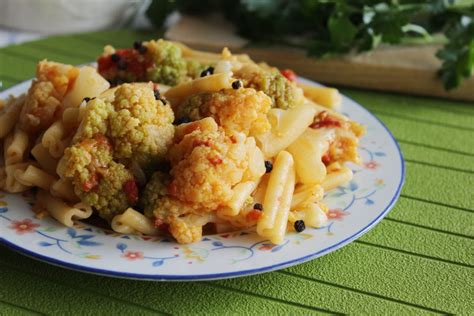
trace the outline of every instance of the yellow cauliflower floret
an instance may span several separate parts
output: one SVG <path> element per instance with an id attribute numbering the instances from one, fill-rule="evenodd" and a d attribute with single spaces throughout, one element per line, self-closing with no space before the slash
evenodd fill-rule
<path id="1" fill-rule="evenodd" d="M 232 89 L 224 90 L 213 93 L 204 93 L 195 95 L 191 97 L 180 107 L 179 116 L 187 116 L 192 120 L 197 120 L 202 118 L 211 116 L 216 120 L 217 124 L 223 128 L 227 133 L 242 132 L 248 135 L 252 135 L 264 133 L 271 127 L 266 114 L 271 107 L 272 101 L 265 93 L 251 89 L 244 89 Z"/>
<path id="2" fill-rule="evenodd" d="M 113 102 L 114 111 L 109 115 L 109 129 L 107 135 L 113 140 L 114 148 L 114 156 L 118 159 L 132 159 L 137 162 L 143 167 L 145 167 L 154 161 L 162 159 L 166 153 L 174 134 L 174 127 L 172 123 L 174 119 L 174 115 L 169 105 L 165 104 L 160 100 L 156 100 L 153 91 L 152 86 L 124 84 L 117 89 L 115 93 L 115 98 Z"/>
<path id="3" fill-rule="evenodd" d="M 98 98 L 88 102 L 83 114 L 83 118 L 79 127 L 75 135 L 73 142 L 77 142 L 84 139 L 93 138 L 96 134 L 100 134 L 105 135 L 107 131 L 108 127 L 107 121 L 109 116 L 113 111 L 113 108 L 110 103 L 106 102 L 103 100 Z"/>
<path id="4" fill-rule="evenodd" d="M 213 210 L 229 201 L 232 196 L 232 187 L 240 181 L 248 165 L 246 149 L 244 144 L 245 136 L 241 135 L 226 136 L 223 130 L 219 129 L 211 117 L 206 119 L 188 124 L 184 124 L 179 127 L 177 134 L 180 139 L 170 148 L 169 155 L 172 166 L 171 172 L 172 180 L 169 186 L 168 193 L 181 201 L 203 207 L 209 210 Z"/>
<path id="5" fill-rule="evenodd" d="M 79 69 L 70 65 L 66 65 L 58 63 L 50 62 L 45 60 L 38 63 L 37 68 L 36 78 L 33 82 L 28 92 L 20 117 L 20 128 L 30 133 L 37 133 L 47 128 L 61 115 L 62 111 L 61 103 L 65 95 L 70 89 L 79 73 Z"/>
<path id="6" fill-rule="evenodd" d="M 202 226 L 196 226 L 190 225 L 184 221 L 177 218 L 175 218 L 170 221 L 169 226 L 169 230 L 172 235 L 179 243 L 184 244 L 196 242 L 201 240 L 202 236 Z"/>

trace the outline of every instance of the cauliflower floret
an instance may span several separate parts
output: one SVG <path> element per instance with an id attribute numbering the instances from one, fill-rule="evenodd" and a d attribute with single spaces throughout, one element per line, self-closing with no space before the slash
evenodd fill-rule
<path id="1" fill-rule="evenodd" d="M 169 183 L 169 175 L 161 172 L 155 172 L 147 183 L 145 188 L 142 193 L 140 203 L 143 209 L 146 216 L 150 217 L 154 216 L 154 212 L 158 207 L 159 200 L 165 198 L 167 194 L 167 186 Z M 155 216 L 158 217 L 165 217 L 163 216 Z"/>
<path id="2" fill-rule="evenodd" d="M 147 48 L 147 56 L 150 56 L 155 64 L 155 66 L 147 71 L 147 78 L 152 81 L 162 83 L 173 86 L 183 81 L 187 74 L 187 62 L 182 56 L 182 52 L 180 47 L 170 42 L 161 39 L 157 41 L 152 41 L 144 43 Z"/>
<path id="3" fill-rule="evenodd" d="M 112 146 L 107 138 L 101 134 L 97 134 L 92 138 L 86 139 L 66 149 L 63 159 L 64 163 L 61 172 L 64 176 L 73 180 L 75 194 L 80 197 L 82 201 L 90 205 L 96 209 L 101 217 L 111 221 L 113 216 L 121 213 L 130 206 L 135 204 L 137 197 L 137 190 L 135 180 L 131 172 L 125 168 L 125 166 L 114 161 L 112 157 Z"/>
<path id="4" fill-rule="evenodd" d="M 207 118 L 200 121 L 182 125 L 178 127 L 176 142 L 170 149 L 169 156 L 172 167 L 171 172 L 172 180 L 168 187 L 168 194 L 186 203 L 191 203 L 206 209 L 213 210 L 229 201 L 232 196 L 232 187 L 240 181 L 248 165 L 245 143 L 245 136 L 241 134 L 228 136 L 220 129 L 212 118 Z"/>
<path id="5" fill-rule="evenodd" d="M 272 99 L 272 107 L 275 107 L 285 109 L 291 108 L 303 101 L 303 91 L 294 83 L 285 78 L 276 68 L 268 68 L 268 69 L 252 64 L 243 67 L 235 73 L 235 76 L 243 81 L 245 87 L 255 88 L 258 91 L 262 91 Z"/>
<path id="6" fill-rule="evenodd" d="M 179 218 L 175 218 L 169 222 L 169 230 L 172 235 L 177 241 L 179 243 L 184 244 L 196 242 L 201 240 L 202 236 L 202 226 L 191 225 L 185 221 L 179 219 Z"/>
<path id="7" fill-rule="evenodd" d="M 85 202 L 96 208 L 100 215 L 109 220 L 115 215 L 121 213 L 138 201 L 138 190 L 134 173 L 138 169 L 146 168 L 163 158 L 174 136 L 173 115 L 171 108 L 160 101 L 155 100 L 152 85 L 135 85 L 125 84 L 117 88 L 113 99 L 107 100 L 99 98 L 89 101 L 81 114 L 82 121 L 73 139 L 72 146 L 66 149 L 64 156 L 59 164 L 58 173 L 72 181 L 77 195 Z"/>
<path id="8" fill-rule="evenodd" d="M 71 88 L 80 70 L 73 66 L 43 60 L 38 63 L 36 75 L 37 79 L 34 80 L 28 92 L 20 117 L 20 128 L 32 134 L 37 133 L 47 128 L 61 115 L 62 111 L 61 103 L 67 93 Z"/>
<path id="9" fill-rule="evenodd" d="M 200 73 L 209 66 L 198 61 L 189 61 L 184 58 L 182 47 L 172 42 L 161 40 L 139 43 L 135 43 L 134 48 L 118 49 L 117 50 L 110 46 L 106 46 L 103 53 L 98 59 L 98 72 L 113 85 L 117 85 L 126 82 L 132 82 L 151 81 L 173 86 L 193 78 L 199 77 Z"/>
<path id="10" fill-rule="evenodd" d="M 270 108 L 272 101 L 265 93 L 249 88 L 235 90 L 233 89 L 224 90 L 213 93 L 203 93 L 192 96 L 180 107 L 177 117 L 188 117 L 192 120 L 198 120 L 204 117 L 210 116 L 214 118 L 219 126 L 223 128 L 226 133 L 242 132 L 248 135 L 252 135 L 264 133 L 271 127 L 266 114 Z"/>
<path id="11" fill-rule="evenodd" d="M 101 99 L 97 98 L 96 99 L 89 101 L 86 106 L 81 115 L 83 118 L 79 127 L 73 139 L 73 143 L 86 139 L 93 138 L 96 134 L 100 134 L 105 135 L 107 131 L 108 127 L 107 121 L 109 116 L 113 111 L 113 108 L 111 104 Z"/>
<path id="12" fill-rule="evenodd" d="M 108 119 L 109 127 L 107 134 L 113 141 L 114 147 L 114 157 L 120 160 L 134 160 L 142 167 L 146 168 L 151 163 L 163 158 L 167 151 L 168 147 L 172 141 L 174 133 L 174 127 L 172 123 L 174 120 L 174 115 L 169 105 L 166 105 L 161 101 L 156 100 L 151 86 L 142 86 L 138 85 L 124 84 L 119 87 L 115 93 L 115 99 L 113 102 L 114 111 L 111 112 Z"/>

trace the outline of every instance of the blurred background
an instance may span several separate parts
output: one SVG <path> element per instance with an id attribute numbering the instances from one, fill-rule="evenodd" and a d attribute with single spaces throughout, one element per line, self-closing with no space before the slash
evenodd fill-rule
<path id="1" fill-rule="evenodd" d="M 474 80 L 472 74 L 474 62 L 474 0 L 388 0 L 384 1 L 364 0 L 345 1 L 341 0 L 203 0 L 199 1 L 181 0 L 0 0 L 0 47 L 24 42 L 52 35 L 115 29 L 144 30 L 154 30 L 153 36 L 162 36 L 172 40 L 180 41 L 199 49 L 219 51 L 224 45 L 236 52 L 245 52 L 257 60 L 266 60 L 270 63 L 281 68 L 292 68 L 299 74 L 324 83 L 474 101 Z"/>

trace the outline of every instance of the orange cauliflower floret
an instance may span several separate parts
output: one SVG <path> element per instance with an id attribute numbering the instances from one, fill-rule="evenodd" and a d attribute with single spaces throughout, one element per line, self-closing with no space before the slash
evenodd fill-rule
<path id="1" fill-rule="evenodd" d="M 172 180 L 168 187 L 168 193 L 181 201 L 201 206 L 207 209 L 213 210 L 229 201 L 232 196 L 232 186 L 240 182 L 248 165 L 246 148 L 244 143 L 245 135 L 238 135 L 228 136 L 220 129 L 212 118 L 207 118 L 200 121 L 182 125 L 178 127 L 176 143 L 170 148 L 169 155 L 172 167 L 171 172 Z"/>
<path id="2" fill-rule="evenodd" d="M 223 128 L 227 133 L 238 132 L 254 135 L 263 133 L 270 129 L 270 124 L 266 115 L 271 106 L 272 101 L 265 93 L 251 89 L 230 89 L 212 93 L 203 93 L 192 96 L 180 107 L 179 116 L 186 116 L 193 120 L 197 120 L 202 118 L 211 116 L 216 120 L 217 124 Z"/>
<path id="3" fill-rule="evenodd" d="M 37 133 L 47 128 L 61 115 L 62 111 L 61 103 L 67 93 L 71 88 L 75 81 L 80 70 L 74 66 L 45 61 L 38 62 L 36 78 L 33 82 L 28 92 L 22 111 L 20 118 L 20 128 L 30 133 Z"/>
<path id="4" fill-rule="evenodd" d="M 242 133 L 236 133 L 229 136 L 218 126 L 213 118 L 209 117 L 198 121 L 180 125 L 176 130 L 173 144 L 169 151 L 168 157 L 171 164 L 170 174 L 155 172 L 146 185 L 141 198 L 141 205 L 146 216 L 154 218 L 158 228 L 168 228 L 173 237 L 180 243 L 190 243 L 200 240 L 202 233 L 202 227 L 207 223 L 215 221 L 216 212 L 219 208 L 228 206 L 234 194 L 235 185 L 244 181 L 261 177 L 265 171 L 263 156 L 256 146 L 254 138 L 248 138 Z M 261 156 L 261 166 L 249 166 L 248 160 L 257 161 L 259 151 Z"/>
<path id="5" fill-rule="evenodd" d="M 174 132 L 174 127 L 172 123 L 174 119 L 174 115 L 169 105 L 162 103 L 167 101 L 156 100 L 153 92 L 152 85 L 137 85 L 125 84 L 120 86 L 116 91 L 114 101 L 112 102 L 114 110 L 109 117 L 109 127 L 108 136 L 113 139 L 114 147 L 114 156 L 118 159 L 135 160 L 141 167 L 146 167 L 152 162 L 163 158 L 173 138 Z"/>

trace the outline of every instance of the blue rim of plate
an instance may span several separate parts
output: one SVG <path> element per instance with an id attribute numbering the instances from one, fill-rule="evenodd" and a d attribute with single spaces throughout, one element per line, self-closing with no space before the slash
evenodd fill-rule
<path id="1" fill-rule="evenodd" d="M 377 121 L 385 130 L 396 147 L 399 155 L 401 166 L 401 177 L 396 191 L 392 198 L 386 207 L 376 218 L 363 228 L 356 233 L 337 243 L 311 254 L 284 262 L 256 269 L 250 269 L 233 272 L 211 274 L 189 275 L 185 276 L 179 275 L 164 275 L 156 274 L 156 275 L 116 272 L 104 269 L 99 269 L 73 264 L 36 253 L 21 247 L 0 237 L 0 243 L 13 250 L 32 258 L 57 266 L 83 272 L 100 275 L 130 279 L 157 281 L 200 281 L 233 278 L 246 276 L 283 269 L 290 266 L 303 263 L 334 251 L 346 245 L 362 236 L 385 217 L 387 213 L 391 210 L 398 199 L 405 181 L 405 163 L 403 155 L 399 145 L 392 133 L 381 120 L 353 99 L 345 95 L 342 96 L 350 100 L 359 108 Z M 10 87 L 2 91 L 3 93 L 25 82 L 23 82 Z"/>

